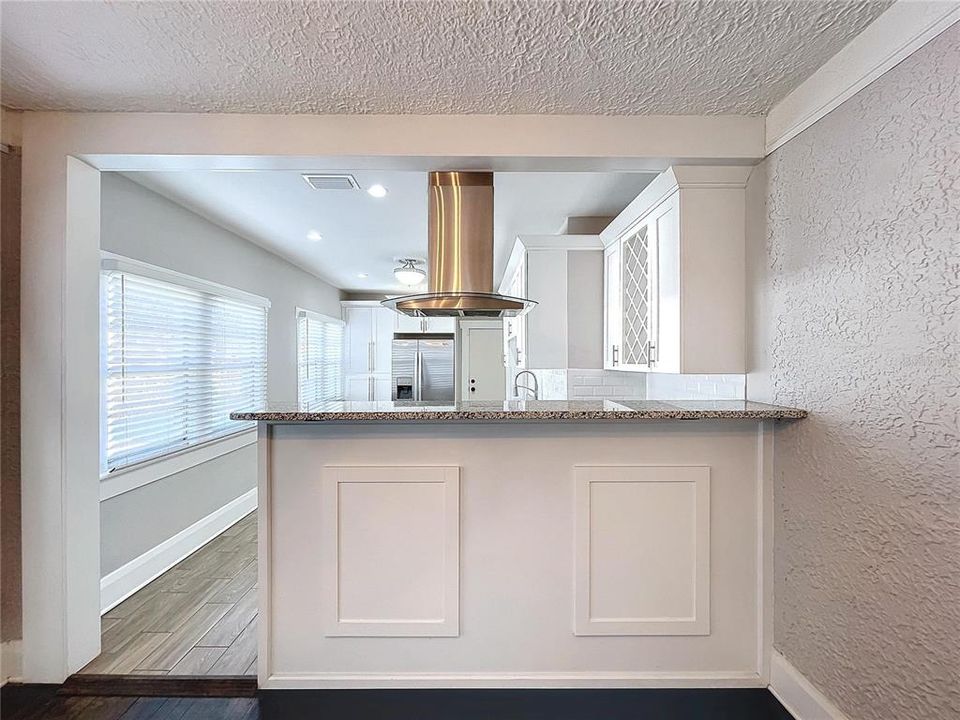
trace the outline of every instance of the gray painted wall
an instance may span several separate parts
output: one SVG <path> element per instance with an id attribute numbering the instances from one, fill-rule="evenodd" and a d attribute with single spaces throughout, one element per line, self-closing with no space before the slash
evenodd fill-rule
<path id="1" fill-rule="evenodd" d="M 153 548 L 256 486 L 257 449 L 253 444 L 100 503 L 101 519 L 101 576 L 105 575 Z"/>
<path id="2" fill-rule="evenodd" d="M 105 172 L 102 177 L 101 212 L 101 249 L 268 297 L 271 301 L 268 331 L 268 398 L 275 402 L 295 402 L 297 398 L 296 338 L 295 307 L 302 307 L 339 318 L 340 291 L 280 258 L 122 176 Z M 106 575 L 256 486 L 256 448 L 248 446 L 101 503 L 101 576 Z"/>
<path id="3" fill-rule="evenodd" d="M 102 183 L 101 249 L 254 293 L 270 299 L 268 350 L 268 398 L 276 402 L 296 402 L 297 391 L 295 307 L 300 306 L 323 314 L 340 317 L 340 291 L 283 259 L 226 230 L 173 202 L 116 173 L 104 173 Z"/>
<path id="4" fill-rule="evenodd" d="M 751 180 L 750 256 L 767 262 L 751 262 L 753 333 L 748 395 L 810 409 L 810 419 L 778 428 L 775 443 L 775 647 L 854 720 L 928 720 L 960 717 L 960 456 L 958 449 L 958 399 L 960 276 L 960 26 L 955 26 L 769 157 Z M 765 232 L 758 208 L 765 197 Z"/>
<path id="5" fill-rule="evenodd" d="M 568 367 L 582 369 L 603 368 L 603 305 L 604 301 L 603 284 L 603 251 L 569 251 L 568 255 L 567 280 L 567 307 L 569 328 Z"/>

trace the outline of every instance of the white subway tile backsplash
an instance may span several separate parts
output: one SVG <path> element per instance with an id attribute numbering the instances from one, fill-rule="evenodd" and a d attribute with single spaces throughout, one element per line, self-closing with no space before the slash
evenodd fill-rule
<path id="1" fill-rule="evenodd" d="M 568 370 L 570 397 L 593 397 L 643 399 L 646 394 L 646 381 L 642 374 L 611 371 L 600 369 L 577 369 L 573 368 Z"/>
<path id="2" fill-rule="evenodd" d="M 683 375 L 648 373 L 646 377 L 646 395 L 649 399 L 666 400 L 706 400 L 725 399 L 736 400 L 745 398 L 745 376 L 737 374 L 699 375 Z"/>
<path id="3" fill-rule="evenodd" d="M 539 398 L 543 400 L 583 399 L 590 398 L 676 400 L 712 400 L 719 399 L 742 400 L 745 396 L 745 376 L 736 374 L 724 375 L 682 375 L 651 373 L 637 373 L 596 369 L 532 369 L 538 380 Z"/>

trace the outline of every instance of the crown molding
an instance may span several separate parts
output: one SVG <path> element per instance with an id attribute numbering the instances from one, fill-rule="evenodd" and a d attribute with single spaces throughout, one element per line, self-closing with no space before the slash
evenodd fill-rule
<path id="1" fill-rule="evenodd" d="M 765 153 L 769 154 L 806 129 L 947 29 L 960 20 L 960 1 L 898 0 L 812 75 L 770 110 L 765 121 Z"/>
<path id="2" fill-rule="evenodd" d="M 618 215 L 609 224 L 598 236 L 605 248 L 610 245 L 639 220 L 678 190 L 702 189 L 721 190 L 741 190 L 745 188 L 753 168 L 749 166 L 683 166 L 675 165 L 660 174 Z"/>

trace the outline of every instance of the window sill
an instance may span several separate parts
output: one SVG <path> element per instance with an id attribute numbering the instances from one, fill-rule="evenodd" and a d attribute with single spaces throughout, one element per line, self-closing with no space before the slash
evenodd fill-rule
<path id="1" fill-rule="evenodd" d="M 100 480 L 100 500 L 104 501 L 191 468 L 221 456 L 255 443 L 257 439 L 256 427 L 173 453 L 111 473 Z"/>

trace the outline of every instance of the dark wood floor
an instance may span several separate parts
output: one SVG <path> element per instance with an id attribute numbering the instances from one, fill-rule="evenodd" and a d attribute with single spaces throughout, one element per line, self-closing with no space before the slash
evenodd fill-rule
<path id="1" fill-rule="evenodd" d="M 267 691 L 258 698 L 78 697 L 57 696 L 55 688 L 31 700 L 27 687 L 10 694 L 4 687 L 3 720 L 253 720 L 312 720 L 319 717 L 336 720 L 571 720 L 793 720 L 766 689 L 716 690 L 405 690 Z M 9 702 L 19 695 L 19 703 Z"/>
<path id="2" fill-rule="evenodd" d="M 257 596 L 256 515 L 255 511 L 105 614 L 101 621 L 101 654 L 79 672 L 88 675 L 255 675 L 257 646 Z"/>

